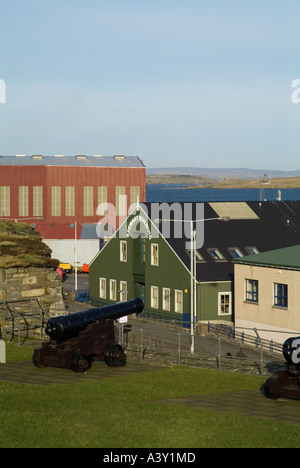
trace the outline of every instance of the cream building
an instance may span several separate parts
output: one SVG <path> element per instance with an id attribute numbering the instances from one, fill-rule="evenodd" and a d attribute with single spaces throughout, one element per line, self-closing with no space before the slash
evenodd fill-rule
<path id="1" fill-rule="evenodd" d="M 256 334 L 252 329 L 256 328 L 261 338 L 281 343 L 291 336 L 300 336 L 300 245 L 287 248 L 241 258 L 236 260 L 234 273 L 235 283 L 235 325 L 238 329 L 243 328 L 247 334 Z"/>

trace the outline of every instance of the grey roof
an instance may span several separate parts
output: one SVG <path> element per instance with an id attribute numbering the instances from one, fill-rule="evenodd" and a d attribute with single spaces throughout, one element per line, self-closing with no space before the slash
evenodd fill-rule
<path id="1" fill-rule="evenodd" d="M 0 156 L 0 165 L 4 166 L 9 165 L 21 166 L 23 165 L 28 166 L 32 165 L 37 166 L 78 166 L 109 167 L 145 167 L 139 156 L 131 156 L 117 155 L 113 156 L 93 155 L 88 156 L 84 155 L 67 156 L 61 155 L 43 156 L 45 155 L 34 155 L 30 156 L 24 155 L 16 155 L 12 156 Z"/>
<path id="2" fill-rule="evenodd" d="M 98 231 L 99 233 L 99 230 L 102 234 L 102 225 L 99 226 L 97 230 L 97 224 L 82 224 L 81 234 L 80 235 L 80 239 L 99 239 Z"/>

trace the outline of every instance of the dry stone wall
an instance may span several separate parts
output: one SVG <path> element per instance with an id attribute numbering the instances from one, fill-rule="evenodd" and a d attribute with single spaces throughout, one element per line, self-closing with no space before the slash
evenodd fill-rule
<path id="1" fill-rule="evenodd" d="M 29 267 L 27 268 L 18 268 L 0 269 L 0 303 L 4 301 L 19 301 L 37 298 L 45 313 L 45 319 L 54 315 L 60 315 L 64 314 L 65 307 L 63 299 L 62 286 L 61 280 L 56 271 L 46 268 L 41 268 Z"/>

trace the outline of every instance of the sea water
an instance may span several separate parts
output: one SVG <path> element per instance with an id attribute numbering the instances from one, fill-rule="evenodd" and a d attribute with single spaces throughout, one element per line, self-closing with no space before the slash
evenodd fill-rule
<path id="1" fill-rule="evenodd" d="M 241 202 L 246 201 L 259 201 L 263 200 L 270 201 L 276 201 L 278 194 L 278 189 L 210 189 L 188 188 L 183 184 L 148 184 L 146 191 L 146 202 L 224 202 L 237 201 Z M 296 201 L 300 200 L 300 189 L 281 189 L 281 201 Z"/>

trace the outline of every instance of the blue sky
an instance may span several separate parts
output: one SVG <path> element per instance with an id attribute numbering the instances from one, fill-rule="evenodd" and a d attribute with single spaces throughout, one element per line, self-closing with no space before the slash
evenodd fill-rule
<path id="1" fill-rule="evenodd" d="M 241 0 L 147 0 L 141 1 L 127 0 L 0 0 L 0 79 L 6 83 L 6 103 L 0 103 L 0 154 L 71 154 L 138 155 L 148 167 L 194 166 L 199 167 L 246 167 L 260 169 L 297 170 L 299 166 L 300 132 L 300 105 L 292 102 L 292 82 L 300 77 L 300 0 L 253 0 L 249 2 Z"/>

